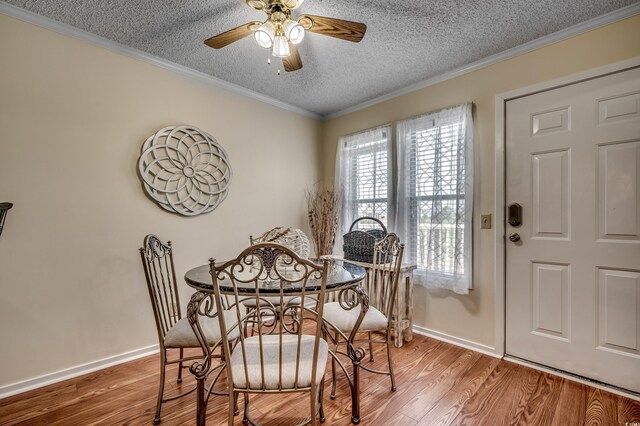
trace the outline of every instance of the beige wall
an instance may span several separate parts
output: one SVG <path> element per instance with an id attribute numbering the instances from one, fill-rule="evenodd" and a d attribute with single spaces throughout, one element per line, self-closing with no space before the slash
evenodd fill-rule
<path id="1" fill-rule="evenodd" d="M 324 124 L 182 76 L 138 60 L 1 15 L 0 19 L 0 201 L 15 202 L 0 241 L 0 357 L 0 386 L 156 344 L 155 330 L 137 251 L 145 234 L 153 232 L 175 243 L 177 270 L 182 272 L 213 255 L 224 258 L 243 248 L 249 235 L 279 224 L 306 227 L 304 191 L 320 178 L 332 182 L 336 142 L 339 136 L 470 100 L 474 102 L 477 148 L 476 213 L 494 213 L 494 94 L 640 55 L 640 17 L 631 18 L 437 85 L 334 119 Z M 234 179 L 228 199 L 214 212 L 197 218 L 182 218 L 163 211 L 144 196 L 135 170 L 141 144 L 152 132 L 170 124 L 193 124 L 213 134 L 228 151 L 234 171 Z M 469 296 L 435 295 L 420 288 L 416 289 L 415 324 L 493 347 L 494 230 L 475 230 L 475 288 Z M 279 133 L 273 132 L 273 123 L 287 122 Z M 182 286 L 183 306 L 190 291 Z"/>
<path id="2" fill-rule="evenodd" d="M 0 242 L 0 386 L 123 353 L 158 343 L 138 251 L 146 233 L 155 233 L 174 242 L 178 272 L 206 262 L 209 256 L 225 257 L 237 252 L 247 244 L 249 236 L 276 225 L 306 226 L 304 191 L 319 180 L 320 122 L 198 82 L 141 61 L 7 17 L 0 14 L 0 201 L 13 201 Z M 235 176 L 228 197 L 214 212 L 195 218 L 185 218 L 165 212 L 145 197 L 135 171 L 142 142 L 161 127 L 175 124 L 193 124 L 213 134 L 228 152 Z M 182 305 L 186 305 L 189 289 L 182 283 Z M 274 132 L 274 122 L 287 124 Z"/>
<path id="3" fill-rule="evenodd" d="M 495 230 L 479 230 L 479 213 L 494 213 L 495 187 L 495 95 L 507 91 L 545 81 L 640 55 L 640 16 L 635 16 L 497 64 L 375 105 L 326 122 L 323 131 L 324 136 L 323 169 L 325 182 L 333 182 L 336 146 L 339 136 L 469 101 L 474 103 L 476 162 L 475 212 L 474 223 L 474 290 L 467 296 L 432 292 L 416 287 L 414 298 L 414 323 L 432 330 L 493 347 L 494 343 L 494 296 Z"/>

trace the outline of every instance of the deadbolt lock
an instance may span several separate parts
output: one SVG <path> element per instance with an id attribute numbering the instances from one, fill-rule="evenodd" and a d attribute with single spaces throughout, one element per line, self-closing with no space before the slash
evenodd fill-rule
<path id="1" fill-rule="evenodd" d="M 522 225 L 522 206 L 517 203 L 512 203 L 508 208 L 508 224 L 514 227 L 518 227 Z"/>

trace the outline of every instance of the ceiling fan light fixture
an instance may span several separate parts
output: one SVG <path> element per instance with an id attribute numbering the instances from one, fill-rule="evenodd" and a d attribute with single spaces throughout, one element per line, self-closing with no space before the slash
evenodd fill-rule
<path id="1" fill-rule="evenodd" d="M 275 37 L 273 44 L 273 49 L 272 54 L 276 57 L 287 57 L 290 55 L 290 51 L 288 42 L 287 38 L 283 35 L 279 35 Z"/>
<path id="2" fill-rule="evenodd" d="M 265 48 L 270 48 L 273 46 L 276 32 L 275 27 L 272 22 L 266 21 L 255 31 L 254 36 L 257 43 L 261 46 Z"/>
<path id="3" fill-rule="evenodd" d="M 305 1 L 303 0 L 283 0 L 283 4 L 287 7 L 291 9 L 294 9 L 300 7 L 300 5 Z"/>
<path id="4" fill-rule="evenodd" d="M 284 33 L 287 38 L 291 43 L 295 45 L 299 44 L 303 40 L 305 35 L 305 31 L 302 25 L 295 21 L 288 18 L 284 23 L 283 27 Z"/>

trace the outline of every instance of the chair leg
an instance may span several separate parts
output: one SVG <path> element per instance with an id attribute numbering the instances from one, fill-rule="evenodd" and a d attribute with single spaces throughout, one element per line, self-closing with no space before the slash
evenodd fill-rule
<path id="1" fill-rule="evenodd" d="M 372 362 L 374 361 L 373 350 L 373 346 L 372 339 L 373 341 L 373 336 L 371 331 L 369 331 L 368 333 L 368 337 L 369 343 L 368 341 L 369 351 L 369 356 L 370 362 Z"/>
<path id="2" fill-rule="evenodd" d="M 242 421 L 243 425 L 247 425 L 250 423 L 249 420 L 249 395 L 248 393 L 244 393 L 244 410 L 243 419 Z"/>
<path id="3" fill-rule="evenodd" d="M 180 361 L 178 368 L 178 374 L 177 383 L 182 383 L 182 379 L 183 363 L 184 362 Z M 183 348 L 180 348 L 179 350 L 179 354 L 181 360 L 183 358 L 183 352 L 184 352 Z"/>
<path id="4" fill-rule="evenodd" d="M 336 362 L 334 357 L 331 358 L 332 362 L 331 368 L 332 374 L 332 383 L 330 397 L 334 401 L 336 397 L 335 391 L 336 393 Z M 334 353 L 337 355 L 338 342 L 339 334 L 336 330 L 334 337 L 335 337 L 334 349 Z"/>
<path id="5" fill-rule="evenodd" d="M 319 395 L 319 408 L 320 422 L 323 423 L 325 422 L 324 406 L 323 399 L 324 393 L 325 381 L 324 377 L 323 377 L 320 384 Z"/>
<path id="6" fill-rule="evenodd" d="M 310 391 L 310 402 L 311 416 L 311 420 L 310 424 L 313 426 L 317 426 L 317 413 L 316 409 L 317 403 L 317 393 L 318 389 L 316 384 L 312 384 Z"/>
<path id="7" fill-rule="evenodd" d="M 154 425 L 160 423 L 160 419 L 161 407 L 163 400 L 163 395 L 165 380 L 166 358 L 166 350 L 163 346 L 160 351 L 161 356 L 160 367 L 160 380 L 158 396 L 155 417 L 153 421 Z"/>
<path id="8" fill-rule="evenodd" d="M 229 401 L 228 422 L 228 426 L 233 426 L 234 424 L 235 408 L 235 392 L 232 391 L 232 389 L 229 389 Z"/>
<path id="9" fill-rule="evenodd" d="M 388 360 L 389 369 L 391 381 L 391 386 L 392 391 L 396 391 L 395 377 L 394 375 L 392 358 L 391 347 L 391 337 L 389 331 L 390 330 L 387 330 L 386 337 L 386 341 Z"/>
<path id="10" fill-rule="evenodd" d="M 238 392 L 234 392 L 234 416 L 236 416 L 239 414 L 239 410 L 238 403 L 239 394 Z"/>

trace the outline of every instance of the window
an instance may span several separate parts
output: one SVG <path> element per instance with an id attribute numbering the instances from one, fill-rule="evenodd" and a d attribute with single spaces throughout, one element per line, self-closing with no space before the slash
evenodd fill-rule
<path id="1" fill-rule="evenodd" d="M 471 105 L 464 105 L 398 123 L 397 141 L 399 168 L 398 216 L 395 227 L 405 236 L 408 260 L 418 264 L 417 279 L 428 286 L 447 288 L 460 293 L 466 293 L 471 283 L 471 275 L 473 184 L 473 167 Z"/>
<path id="2" fill-rule="evenodd" d="M 388 135 L 391 126 L 340 139 L 340 144 L 344 146 L 338 157 L 344 168 L 336 174 L 337 182 L 349 195 L 345 197 L 353 207 L 347 206 L 344 221 L 367 215 L 383 218 L 390 231 L 398 233 L 405 245 L 405 261 L 419 265 L 414 275 L 416 283 L 431 287 L 445 288 L 460 293 L 467 293 L 471 283 L 472 263 L 473 153 L 473 133 L 470 103 L 401 122 L 397 126 L 395 160 L 392 162 Z M 345 178 L 346 169 L 350 175 Z"/>
<path id="3" fill-rule="evenodd" d="M 349 166 L 349 170 L 352 175 L 352 180 L 356 184 L 351 188 L 353 192 L 352 197 L 356 204 L 356 217 L 368 216 L 377 218 L 387 225 L 388 209 L 388 164 L 389 158 L 387 138 L 370 141 L 353 148 Z M 367 226 L 364 222 L 362 226 Z"/>
<path id="4" fill-rule="evenodd" d="M 338 234 L 346 233 L 352 222 L 357 218 L 365 216 L 374 217 L 380 220 L 387 227 L 389 223 L 390 203 L 389 196 L 391 192 L 390 184 L 391 156 L 390 125 L 340 138 L 336 167 L 337 174 L 336 187 L 342 189 L 343 214 Z M 375 223 L 368 221 L 363 221 L 358 224 L 358 229 L 364 229 L 377 227 Z"/>

